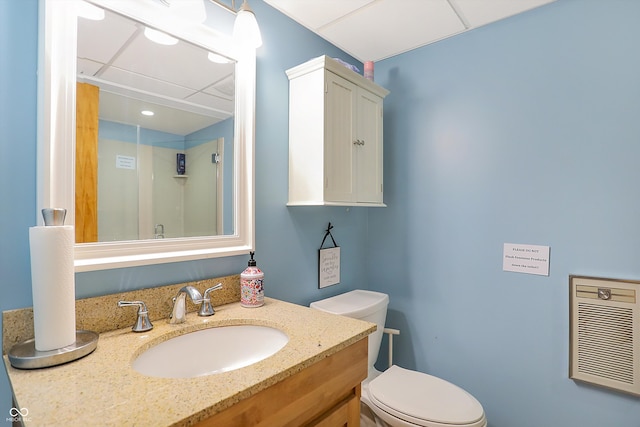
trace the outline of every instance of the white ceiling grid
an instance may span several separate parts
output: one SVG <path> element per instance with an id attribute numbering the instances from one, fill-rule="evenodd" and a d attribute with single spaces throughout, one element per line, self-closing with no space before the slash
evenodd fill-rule
<path id="1" fill-rule="evenodd" d="M 78 80 L 101 86 L 100 115 L 103 120 L 131 124 L 131 117 L 136 116 L 137 124 L 157 130 L 176 134 L 185 135 L 232 116 L 234 112 L 234 74 L 235 64 L 216 64 L 208 60 L 206 51 L 182 40 L 172 46 L 159 45 L 145 38 L 143 26 L 113 13 L 107 13 L 103 21 L 93 21 L 80 18 L 78 22 Z M 151 109 L 156 113 L 153 118 L 138 116 L 142 109 Z"/>
<path id="2" fill-rule="evenodd" d="M 531 9 L 552 2 L 556 0 L 265 0 L 265 2 L 361 61 L 378 61 L 425 45 L 476 27 L 484 25 Z"/>

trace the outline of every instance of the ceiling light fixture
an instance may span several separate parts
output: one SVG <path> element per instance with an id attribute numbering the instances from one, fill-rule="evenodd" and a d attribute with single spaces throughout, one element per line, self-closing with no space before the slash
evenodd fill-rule
<path id="1" fill-rule="evenodd" d="M 142 110 L 141 113 L 142 115 L 147 116 L 154 116 L 155 113 L 153 111 L 149 110 Z"/>
<path id="2" fill-rule="evenodd" d="M 247 0 L 243 0 L 242 4 L 238 10 L 236 11 L 235 0 L 230 1 L 232 5 L 231 7 L 219 0 L 209 0 L 213 3 L 227 10 L 236 15 L 233 30 L 233 38 L 235 39 L 241 44 L 255 48 L 262 46 L 262 38 L 255 14 L 248 4 Z"/>
<path id="3" fill-rule="evenodd" d="M 237 40 L 252 47 L 257 48 L 262 45 L 262 40 L 260 30 L 254 13 L 248 4 L 246 0 L 244 0 L 238 12 L 234 23 L 233 32 L 233 37 Z"/>
<path id="4" fill-rule="evenodd" d="M 156 43 L 163 45 L 174 45 L 178 43 L 178 39 L 171 36 L 163 32 L 145 26 L 144 34 L 148 39 Z"/>

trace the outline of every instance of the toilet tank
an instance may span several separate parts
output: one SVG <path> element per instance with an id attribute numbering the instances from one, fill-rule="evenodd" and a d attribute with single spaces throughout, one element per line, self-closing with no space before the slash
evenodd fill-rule
<path id="1" fill-rule="evenodd" d="M 377 359 L 386 318 L 387 309 L 389 298 L 387 294 L 372 291 L 362 290 L 355 290 L 311 303 L 310 307 L 318 310 L 371 322 L 377 324 L 377 330 L 369 336 L 368 347 L 369 365 L 370 371 Z"/>

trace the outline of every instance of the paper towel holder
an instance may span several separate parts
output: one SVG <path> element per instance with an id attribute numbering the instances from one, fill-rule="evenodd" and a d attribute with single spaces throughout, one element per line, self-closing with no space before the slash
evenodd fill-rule
<path id="1" fill-rule="evenodd" d="M 10 349 L 7 355 L 12 366 L 19 369 L 35 369 L 55 366 L 73 361 L 81 358 L 93 352 L 97 346 L 98 338 L 98 334 L 92 331 L 80 330 L 76 330 L 76 341 L 70 345 L 57 349 L 46 351 L 39 351 L 35 349 L 35 339 L 31 339 L 15 345 Z"/>
<path id="2" fill-rule="evenodd" d="M 99 336 L 96 332 L 82 330 L 76 330 L 76 340 L 69 345 L 56 349 L 44 351 L 40 351 L 36 349 L 35 338 L 24 341 L 13 346 L 9 351 L 7 355 L 12 366 L 19 369 L 33 369 L 50 367 L 73 361 L 81 358 L 91 353 L 96 349 Z M 66 209 L 60 208 L 46 208 L 42 210 L 45 226 L 63 226 L 66 215 Z"/>

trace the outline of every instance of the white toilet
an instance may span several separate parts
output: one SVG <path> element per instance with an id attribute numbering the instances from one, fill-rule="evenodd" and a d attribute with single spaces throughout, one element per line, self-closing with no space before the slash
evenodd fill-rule
<path id="1" fill-rule="evenodd" d="M 434 376 L 393 366 L 381 373 L 375 369 L 374 364 L 377 359 L 385 322 L 389 298 L 387 294 L 363 290 L 355 290 L 346 293 L 311 303 L 309 307 L 327 312 L 368 321 L 377 324 L 377 331 L 370 335 L 368 351 L 369 373 L 367 378 L 362 384 L 362 389 L 363 417 L 362 424 L 399 427 L 485 427 L 487 423 L 482 406 L 472 395 L 455 385 Z"/>

